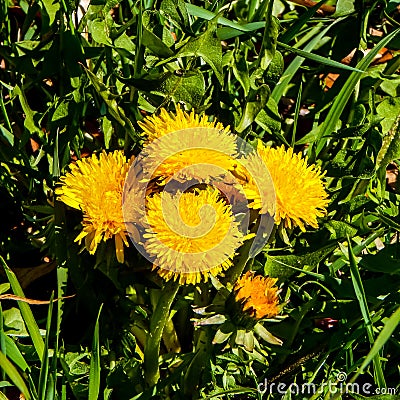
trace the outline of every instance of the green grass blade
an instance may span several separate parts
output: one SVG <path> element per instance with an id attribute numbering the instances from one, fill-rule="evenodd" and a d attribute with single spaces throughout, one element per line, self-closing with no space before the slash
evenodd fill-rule
<path id="1" fill-rule="evenodd" d="M 4 393 L 0 392 L 0 400 L 9 400 Z"/>
<path id="2" fill-rule="evenodd" d="M 301 81 L 298 93 L 295 106 L 294 118 L 292 135 L 291 142 L 291 147 L 294 147 L 295 141 L 296 143 L 295 137 L 296 139 L 297 126 L 300 109 L 301 106 L 302 94 L 303 85 Z"/>
<path id="3" fill-rule="evenodd" d="M 34 317 L 29 305 L 27 303 L 19 301 L 18 304 L 23 318 L 31 338 L 36 351 L 41 360 L 43 355 L 45 345 L 43 340 L 40 334 L 39 328 Z M 2 257 L 0 255 L 0 261 L 6 273 L 8 279 L 10 283 L 14 294 L 20 297 L 25 297 L 24 293 L 14 273 L 7 265 Z"/>
<path id="4" fill-rule="evenodd" d="M 15 367 L 7 358 L 1 351 L 0 353 L 0 367 L 2 368 L 13 383 L 21 392 L 25 397 L 28 400 L 32 398 L 30 394 L 29 390 L 23 378 Z"/>
<path id="5" fill-rule="evenodd" d="M 7 355 L 6 340 L 7 337 L 5 333 L 4 332 L 4 319 L 2 307 L 0 302 L 0 351 L 4 353 L 3 354 Z M 3 369 L 1 372 L 1 379 L 4 380 L 5 380 L 5 372 Z"/>
<path id="6" fill-rule="evenodd" d="M 373 233 L 366 239 L 359 244 L 352 248 L 353 255 L 357 255 L 361 253 L 364 249 L 376 239 L 382 236 L 385 230 L 386 229 L 382 228 Z M 330 268 L 333 272 L 337 272 L 340 268 L 343 268 L 346 264 L 346 262 L 344 258 L 340 258 L 335 261 L 334 261 L 330 267 Z"/>
<path id="7" fill-rule="evenodd" d="M 390 338 L 395 329 L 397 328 L 400 322 L 400 306 L 391 316 L 386 322 L 383 328 L 376 339 L 370 351 L 367 355 L 360 367 L 356 373 L 349 382 L 354 382 L 357 378 L 363 372 L 370 362 L 374 360 L 378 355 L 379 357 L 379 352 L 385 344 Z"/>
<path id="8" fill-rule="evenodd" d="M 364 72 L 360 70 L 341 63 L 310 52 L 295 48 L 287 45 L 278 41 L 278 46 L 282 47 L 289 51 L 294 53 L 301 57 L 306 58 L 331 67 L 346 70 L 360 72 Z"/>
<path id="9" fill-rule="evenodd" d="M 8 336 L 4 334 L 3 338 L 4 338 L 6 349 L 6 353 L 8 358 L 23 371 L 30 371 L 30 368 L 28 364 L 22 354 L 13 340 Z"/>
<path id="10" fill-rule="evenodd" d="M 39 378 L 39 383 L 38 392 L 39 400 L 46 400 L 46 394 L 47 384 L 49 377 L 49 359 L 48 355 L 49 345 L 49 337 L 50 333 L 52 316 L 53 306 L 54 292 L 50 298 L 50 302 L 48 310 L 47 320 L 46 327 L 46 331 L 45 346 L 41 362 L 41 366 Z"/>
<path id="11" fill-rule="evenodd" d="M 322 0 L 316 4 L 312 7 L 311 7 L 297 19 L 296 20 L 293 25 L 288 28 L 279 38 L 279 41 L 283 43 L 288 44 L 296 35 L 305 24 L 316 12 L 327 0 Z"/>
<path id="12" fill-rule="evenodd" d="M 288 85 L 301 66 L 305 59 L 304 57 L 297 56 L 292 62 L 285 70 L 283 75 L 280 80 L 271 93 L 271 97 L 278 103 L 285 91 Z M 332 27 L 342 19 L 339 18 L 331 24 L 324 29 L 318 34 L 304 47 L 303 51 L 307 52 L 311 52 L 314 48 Z M 312 30 L 313 34 L 316 34 L 322 28 L 322 24 L 318 24 Z"/>
<path id="13" fill-rule="evenodd" d="M 324 147 L 329 137 L 335 130 L 341 115 L 353 92 L 355 87 L 362 76 L 362 73 L 353 71 L 336 97 L 324 121 L 320 126 L 318 133 L 317 140 L 316 154 L 318 155 Z M 400 28 L 383 38 L 357 65 L 356 68 L 362 71 L 366 71 L 378 52 L 400 33 Z"/>
<path id="14" fill-rule="evenodd" d="M 362 316 L 366 327 L 368 338 L 371 344 L 374 344 L 374 338 L 373 327 L 370 314 L 362 281 L 357 264 L 351 245 L 350 239 L 348 236 L 348 246 L 350 267 L 351 277 L 354 289 L 361 311 Z M 381 388 L 386 386 L 379 354 L 376 354 L 373 359 L 376 382 Z"/>
<path id="15" fill-rule="evenodd" d="M 259 22 L 253 22 L 246 24 L 240 24 L 223 17 L 218 17 L 218 24 L 228 27 L 233 28 L 239 31 L 246 32 L 251 32 L 258 29 L 265 27 L 265 21 Z M 188 14 L 207 20 L 211 20 L 216 17 L 216 14 L 210 11 L 204 9 L 198 6 L 187 3 L 185 3 L 187 10 Z"/>
<path id="16" fill-rule="evenodd" d="M 99 320 L 102 308 L 101 304 L 97 318 L 95 326 L 93 338 L 91 358 L 90 362 L 89 383 L 89 391 L 88 400 L 97 400 L 99 395 L 100 389 L 100 374 L 101 370 L 100 363 L 100 356 L 99 333 Z"/>

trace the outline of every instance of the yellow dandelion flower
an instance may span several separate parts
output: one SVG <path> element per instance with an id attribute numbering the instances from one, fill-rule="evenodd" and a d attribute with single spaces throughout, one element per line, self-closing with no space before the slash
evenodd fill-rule
<path id="1" fill-rule="evenodd" d="M 321 173 L 320 167 L 314 165 L 307 165 L 307 158 L 302 158 L 301 154 L 294 154 L 292 148 L 285 150 L 284 146 L 275 149 L 270 147 L 266 147 L 260 140 L 257 149 L 257 154 L 265 164 L 272 178 L 275 190 L 276 199 L 275 222 L 278 226 L 282 221 L 285 227 L 290 228 L 297 225 L 303 231 L 305 231 L 305 223 L 315 228 L 318 227 L 317 217 L 321 217 L 325 215 L 328 202 L 327 196 L 322 179 L 324 174 Z M 255 171 L 252 176 L 244 179 L 247 180 L 242 187 L 248 198 L 252 198 L 254 202 L 249 205 L 256 209 L 260 208 L 260 198 L 253 181 L 260 180 L 259 174 Z M 261 208 L 260 213 L 264 212 Z M 251 158 L 249 162 L 251 165 Z"/>
<path id="2" fill-rule="evenodd" d="M 275 278 L 263 277 L 259 275 L 255 276 L 254 272 L 249 271 L 236 282 L 234 287 L 235 297 L 235 301 L 241 305 L 243 312 L 249 315 L 254 319 L 258 320 L 264 318 L 271 318 L 275 316 L 279 313 L 279 302 L 278 297 L 279 291 L 275 284 L 278 280 Z"/>
<path id="3" fill-rule="evenodd" d="M 158 274 L 166 280 L 178 280 L 180 284 L 196 284 L 203 280 L 207 281 L 209 274 L 216 275 L 230 267 L 236 250 L 243 243 L 243 236 L 239 230 L 239 224 L 235 221 L 231 210 L 231 206 L 225 203 L 216 189 L 209 187 L 205 189 L 196 189 L 190 192 L 172 194 L 165 191 L 148 198 L 147 205 L 147 227 L 144 235 L 146 252 L 154 259 L 153 269 L 157 269 Z"/>
<path id="4" fill-rule="evenodd" d="M 202 182 L 208 183 L 217 177 L 223 180 L 236 163 L 237 153 L 237 147 L 236 136 L 228 132 L 211 128 L 200 127 L 192 128 L 188 127 L 185 129 L 167 134 L 147 145 L 143 151 L 144 159 L 143 165 L 150 179 L 157 178 L 163 185 L 172 177 L 177 181 L 185 182 L 191 179 L 196 179 Z"/>
<path id="5" fill-rule="evenodd" d="M 100 242 L 114 237 L 117 259 L 122 264 L 124 260 L 124 254 L 123 243 L 127 246 L 126 231 L 122 210 L 122 197 L 124 182 L 130 166 L 121 150 L 111 153 L 102 153 L 98 156 L 94 154 L 89 158 L 85 158 L 70 165 L 70 172 L 60 178 L 60 185 L 55 192 L 59 199 L 71 207 L 83 211 L 83 231 L 74 239 L 80 243 L 84 238 L 86 247 L 90 254 L 94 254 Z"/>
<path id="6" fill-rule="evenodd" d="M 143 130 L 147 137 L 146 144 L 169 133 L 188 128 L 201 127 L 214 128 L 218 130 L 222 130 L 227 132 L 230 131 L 218 122 L 209 122 L 207 116 L 195 114 L 194 110 L 188 113 L 180 108 L 179 103 L 176 107 L 176 112 L 175 114 L 167 112 L 163 107 L 158 115 L 152 115 L 147 117 L 142 121 L 137 122 Z"/>

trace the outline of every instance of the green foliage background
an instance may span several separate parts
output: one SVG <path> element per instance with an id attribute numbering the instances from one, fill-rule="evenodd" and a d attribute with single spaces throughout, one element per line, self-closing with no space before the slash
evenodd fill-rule
<path id="1" fill-rule="evenodd" d="M 48 307 L 3 301 L 0 310 L 0 364 L 2 371 L 0 399 L 13 397 L 13 385 L 29 399 L 279 398 L 283 395 L 257 392 L 259 382 L 315 383 L 323 391 L 307 398 L 352 398 L 347 394 L 326 393 L 327 382 L 337 382 L 338 371 L 347 373 L 349 382 L 370 383 L 375 388 L 399 388 L 399 324 L 400 246 L 399 188 L 397 180 L 389 187 L 386 182 L 388 164 L 396 172 L 400 153 L 399 0 L 382 1 L 338 0 L 334 14 L 317 13 L 318 6 L 307 8 L 278 0 L 199 1 L 169 0 L 93 0 L 83 16 L 75 0 L 5 1 L 0 2 L 0 211 L 0 251 L 4 271 L 0 292 L 25 297 L 14 273 L 22 267 L 32 268 L 38 276 L 40 266 L 51 264 L 57 269 L 27 286 L 26 297 L 46 300 L 76 293 L 74 298 L 61 300 Z M 80 215 L 54 200 L 54 185 L 71 160 L 93 152 L 123 148 L 128 156 L 141 151 L 139 120 L 163 107 L 173 110 L 177 103 L 219 120 L 252 144 L 258 138 L 272 145 L 292 146 L 323 168 L 331 202 L 319 230 L 280 232 L 251 265 L 259 272 L 278 277 L 285 306 L 281 317 L 267 324 L 269 331 L 283 341 L 282 347 L 261 339 L 253 352 L 243 345 L 231 350 L 210 342 L 215 333 L 210 326 L 193 326 L 193 308 L 207 305 L 207 297 L 217 292 L 210 283 L 200 289 L 183 288 L 177 293 L 161 347 L 160 367 L 161 379 L 153 387 L 143 374 L 142 350 L 166 290 L 134 251 L 127 254 L 127 265 L 118 265 L 110 245 L 103 246 L 94 257 L 82 252 L 74 240 L 79 229 Z M 331 88 L 325 88 L 323 79 L 330 74 L 340 74 Z M 383 49 L 390 50 L 390 60 L 379 63 L 375 60 Z M 349 65 L 339 62 L 355 49 Z M 285 399 L 305 398 L 287 391 Z M 171 351 L 179 338 L 181 351 Z M 393 393 L 379 399 L 398 399 Z"/>

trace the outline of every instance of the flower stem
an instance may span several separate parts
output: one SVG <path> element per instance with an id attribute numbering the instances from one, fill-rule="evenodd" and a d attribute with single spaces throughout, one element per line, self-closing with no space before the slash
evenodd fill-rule
<path id="1" fill-rule="evenodd" d="M 158 361 L 159 357 L 160 344 L 164 328 L 169 316 L 171 305 L 175 297 L 179 287 L 178 282 L 169 281 L 164 287 L 158 301 L 150 322 L 150 330 L 148 338 L 147 338 L 144 350 L 144 368 L 145 380 L 149 386 L 154 386 L 160 378 L 159 365 Z"/>
<path id="2" fill-rule="evenodd" d="M 252 246 L 253 240 L 247 240 L 244 245 L 240 249 L 240 253 L 237 261 L 227 272 L 224 281 L 226 286 L 229 282 L 232 286 L 240 276 L 244 270 L 250 258 L 249 256 L 249 252 Z"/>

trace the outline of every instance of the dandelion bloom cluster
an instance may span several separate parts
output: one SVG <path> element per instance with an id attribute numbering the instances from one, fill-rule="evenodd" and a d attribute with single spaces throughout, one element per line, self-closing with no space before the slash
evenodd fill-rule
<path id="1" fill-rule="evenodd" d="M 264 318 L 271 318 L 275 316 L 279 313 L 279 301 L 278 297 L 279 291 L 275 285 L 278 280 L 275 278 L 256 276 L 251 270 L 238 279 L 234 287 L 235 301 L 242 306 L 242 312 L 247 314 L 254 319 L 257 320 Z"/>
<path id="2" fill-rule="evenodd" d="M 130 166 L 121 150 L 108 153 L 103 152 L 99 155 L 94 154 L 90 157 L 82 159 L 70 165 L 70 172 L 60 178 L 60 185 L 56 190 L 56 194 L 60 200 L 71 207 L 83 211 L 83 229 L 76 239 L 80 243 L 84 238 L 86 247 L 91 254 L 95 253 L 98 246 L 102 240 L 107 240 L 114 237 L 117 260 L 122 263 L 124 259 L 124 251 L 123 244 L 128 245 L 122 207 L 122 196 L 125 179 Z"/>
<path id="3" fill-rule="evenodd" d="M 218 190 L 209 187 L 173 195 L 167 192 L 158 193 L 148 198 L 147 203 L 147 221 L 148 227 L 144 236 L 146 252 L 155 259 L 153 268 L 157 268 L 158 274 L 167 280 L 173 279 L 182 284 L 187 283 L 195 284 L 208 279 L 208 274 L 216 275 L 232 265 L 232 258 L 237 248 L 242 244 L 243 236 L 232 214 L 231 206 L 222 199 Z"/>
<path id="4" fill-rule="evenodd" d="M 135 244 L 139 242 L 153 263 L 153 268 L 164 280 L 177 280 L 181 284 L 197 284 L 228 269 L 237 250 L 249 236 L 249 225 L 255 223 L 254 215 L 243 225 L 244 215 L 249 207 L 257 211 L 258 218 L 262 219 L 267 213 L 275 219 L 275 223 L 290 228 L 297 226 L 304 231 L 306 224 L 317 228 L 317 217 L 323 216 L 328 202 L 320 169 L 314 165 L 308 166 L 306 159 L 282 147 L 273 149 L 260 142 L 256 150 L 250 147 L 239 155 L 237 137 L 220 123 L 208 121 L 207 116 L 199 116 L 192 110 L 189 114 L 177 106 L 175 115 L 163 109 L 159 114 L 147 117 L 139 123 L 147 140 L 141 155 L 141 164 L 135 166 L 132 178 L 138 185 L 129 182 L 125 185 L 127 205 L 123 210 L 124 184 L 132 163 L 127 161 L 122 151 L 103 153 L 73 163 L 68 173 L 60 179 L 56 194 L 61 201 L 83 212 L 83 229 L 75 241 L 84 241 L 89 253 L 94 254 L 100 242 L 114 238 L 118 262 L 124 262 L 124 244 L 128 246 L 126 234 L 130 235 Z M 274 286 L 275 280 L 246 273 L 235 286 L 237 300 L 244 304 L 243 309 L 257 319 L 277 314 L 277 290 Z M 146 186 L 142 196 L 136 189 L 142 183 Z M 166 190 L 171 181 L 176 190 Z M 246 211 L 238 211 L 242 203 L 246 206 Z M 127 224 L 135 228 L 128 232 Z"/>

